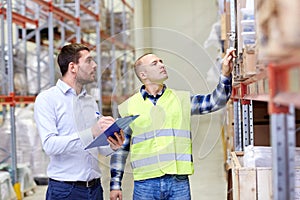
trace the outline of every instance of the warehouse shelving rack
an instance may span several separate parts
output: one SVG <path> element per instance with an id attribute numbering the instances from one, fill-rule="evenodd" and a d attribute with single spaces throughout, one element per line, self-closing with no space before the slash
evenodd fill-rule
<path id="1" fill-rule="evenodd" d="M 103 111 L 103 104 L 112 104 L 113 117 L 117 117 L 116 109 L 117 103 L 117 99 L 127 97 L 134 87 L 133 78 L 131 77 L 121 80 L 122 88 L 127 89 L 120 93 L 116 92 L 109 95 L 104 95 L 101 93 L 102 83 L 101 77 L 105 66 L 102 60 L 102 56 L 106 51 L 110 56 L 110 63 L 105 63 L 106 67 L 111 66 L 112 73 L 111 77 L 113 81 L 112 90 L 115 88 L 119 77 L 116 76 L 118 65 L 122 61 L 122 76 L 130 72 L 130 66 L 135 56 L 133 40 L 133 35 L 118 33 L 121 36 L 116 36 L 114 31 L 115 27 L 114 8 L 118 8 L 122 14 L 122 33 L 132 29 L 133 23 L 128 26 L 126 20 L 133 20 L 134 7 L 133 1 L 119 0 L 96 0 L 88 1 L 72 0 L 74 1 L 66 0 L 55 1 L 49 0 L 17 0 L 13 1 L 9 0 L 1 0 L 0 5 L 0 42 L 1 46 L 0 53 L 1 87 L 0 100 L 0 105 L 3 106 L 3 112 L 6 112 L 6 108 L 10 107 L 11 133 L 12 184 L 14 184 L 16 193 L 20 193 L 19 184 L 17 178 L 16 133 L 15 126 L 15 107 L 20 105 L 33 103 L 35 99 L 35 95 L 55 84 L 55 80 L 58 76 L 55 69 L 54 56 L 61 47 L 67 43 L 72 42 L 79 42 L 88 46 L 91 50 L 95 51 L 95 58 L 98 65 L 98 79 L 95 85 L 99 109 Z M 14 85 L 14 58 L 16 50 L 23 50 L 24 56 L 20 62 L 24 68 L 25 77 L 29 72 L 35 81 L 36 90 L 32 93 L 22 91 L 16 93 Z M 34 56 L 36 64 L 34 69 L 28 63 L 28 55 Z M 105 19 L 111 17 L 110 28 L 110 33 L 106 28 L 107 25 Z M 47 74 L 41 71 L 41 64 L 47 65 L 48 69 Z M 34 50 L 28 50 L 28 42 L 34 43 Z M 42 83 L 41 76 L 49 77 L 47 83 Z M 40 54 L 42 49 L 47 51 L 46 56 Z M 92 23 L 92 26 L 84 27 L 87 23 Z M 105 4 L 108 5 L 109 9 L 105 8 Z"/>
<path id="2" fill-rule="evenodd" d="M 235 151 L 243 151 L 247 145 L 254 145 L 253 118 L 252 109 L 248 108 L 252 106 L 252 101 L 259 101 L 266 102 L 268 106 L 268 112 L 270 116 L 270 128 L 273 157 L 273 191 L 274 199 L 294 199 L 295 177 L 295 165 L 294 161 L 295 155 L 296 138 L 295 109 L 300 109 L 299 102 L 299 92 L 292 92 L 288 90 L 290 77 L 287 72 L 295 68 L 300 68 L 300 62 L 297 64 L 280 64 L 270 63 L 267 67 L 266 72 L 262 72 L 234 86 L 233 98 L 237 105 L 234 105 L 237 107 L 234 113 L 234 125 L 242 123 L 241 126 L 242 128 L 234 130 L 235 140 Z M 268 81 L 269 86 L 267 94 L 256 86 L 260 81 Z M 240 116 L 241 111 L 243 113 L 242 117 Z"/>
<path id="3" fill-rule="evenodd" d="M 15 105 L 21 101 L 25 103 L 28 102 L 33 102 L 34 97 L 19 96 L 19 98 L 15 96 L 13 78 L 14 71 L 13 67 L 13 49 L 12 26 L 13 22 L 19 25 L 24 26 L 28 23 L 32 23 L 36 24 L 36 22 L 27 18 L 22 18 L 22 16 L 12 11 L 12 2 L 10 1 L 7 2 L 7 7 L 5 10 L 3 6 L 4 5 L 2 0 L 1 5 L 1 14 L 0 12 L 1 20 L 1 29 L 4 30 L 4 20 L 6 17 L 7 23 L 7 50 L 5 49 L 4 36 L 4 31 L 2 31 L 1 38 L 1 67 L 1 79 L 7 81 L 6 84 L 3 80 L 2 83 L 0 100 L 1 98 L 1 105 L 9 105 L 10 110 L 11 130 L 11 179 L 18 198 L 22 196 L 20 192 L 20 188 L 21 188 L 20 184 L 17 179 L 17 167 L 16 144 L 16 138 L 15 117 L 14 112 L 15 114 Z M 5 55 L 7 58 L 7 66 L 5 63 Z M 6 55 L 4 53 L 4 51 L 8 51 Z M 5 74 L 7 69 L 7 75 Z"/>
<path id="4" fill-rule="evenodd" d="M 15 49 L 19 48 L 24 49 L 24 52 L 29 53 L 26 48 L 26 42 L 29 40 L 34 40 L 36 47 L 36 52 L 41 52 L 40 51 L 41 46 L 48 46 L 48 57 L 55 55 L 56 51 L 60 49 L 65 43 L 72 42 L 80 42 L 85 44 L 90 48 L 97 51 L 95 55 L 97 63 L 101 63 L 101 50 L 106 48 L 100 45 L 104 41 L 117 51 L 125 52 L 123 55 L 134 54 L 134 50 L 133 45 L 129 43 L 128 38 L 115 36 L 113 32 L 109 33 L 106 31 L 100 29 L 101 24 L 104 27 L 107 25 L 101 23 L 101 17 L 106 18 L 106 14 L 113 19 L 111 23 L 111 29 L 114 29 L 115 24 L 113 18 L 114 12 L 106 13 L 100 13 L 99 5 L 105 2 L 100 0 L 94 1 L 83 1 L 76 0 L 71 3 L 66 3 L 62 1 L 55 4 L 51 1 L 47 1 L 31 0 L 36 4 L 29 7 L 24 3 L 27 2 L 23 0 L 18 2 L 20 6 L 19 10 L 23 10 L 27 11 L 22 15 L 12 10 L 13 22 L 18 25 L 22 24 L 21 28 L 22 34 L 22 39 L 17 41 L 14 45 Z M 56 76 L 55 73 L 55 65 L 53 59 L 43 60 L 41 59 L 37 59 L 37 64 L 48 62 L 49 63 L 50 77 L 49 82 L 46 86 L 41 86 L 39 76 L 37 76 L 38 85 L 39 87 L 36 93 L 54 84 Z M 122 14 L 134 11 L 133 7 L 126 1 L 120 1 L 123 6 Z M 94 21 L 93 27 L 88 27 L 89 31 L 81 28 L 82 24 L 90 23 L 81 16 L 90 16 L 87 20 Z M 43 39 L 48 41 L 47 44 L 42 44 L 46 42 L 41 40 L 40 32 L 47 27 L 47 38 Z M 33 31 L 26 35 L 26 25 L 29 23 L 35 26 Z M 122 31 L 125 31 L 133 27 L 127 27 L 122 25 Z M 39 71 L 40 67 L 38 65 L 37 70 L 31 72 L 41 75 Z M 54 32 L 56 26 L 60 29 L 60 34 Z M 110 5 L 114 7 L 115 1 L 108 1 Z M 5 7 L 2 7 L 3 15 L 5 18 Z M 101 83 L 99 79 L 98 87 L 101 88 Z M 97 71 L 101 72 L 101 65 L 99 64 L 99 70 Z M 122 16 L 122 21 L 123 20 L 127 20 L 126 18 Z M 34 54 L 38 58 L 39 53 Z M 101 97 L 99 101 L 101 105 Z M 2 36 L 5 34 L 2 31 Z M 129 58 L 132 59 L 133 55 Z M 131 14 L 131 18 L 134 16 Z M 21 22 L 17 20 L 22 20 Z"/>
<path id="5" fill-rule="evenodd" d="M 257 59 L 254 63 L 253 67 L 256 72 L 252 74 L 239 74 L 234 77 L 233 89 L 231 101 L 228 105 L 231 109 L 233 119 L 227 120 L 233 124 L 229 124 L 227 130 L 233 132 L 228 134 L 231 138 L 228 147 L 229 151 L 234 151 L 236 155 L 242 156 L 245 149 L 248 145 L 255 145 L 254 119 L 255 106 L 256 102 L 261 102 L 268 107 L 267 109 L 269 118 L 270 136 L 270 141 L 272 148 L 272 199 L 278 200 L 283 199 L 294 199 L 296 194 L 295 187 L 295 164 L 296 134 L 298 122 L 297 118 L 300 107 L 300 88 L 299 77 L 300 69 L 299 46 L 283 45 L 281 50 L 281 54 L 269 55 L 264 45 L 269 45 L 260 43 L 255 45 L 261 45 L 256 52 Z M 245 6 L 245 1 L 227 1 L 225 4 L 225 13 L 227 20 L 225 23 L 227 34 L 232 28 L 231 14 L 235 14 L 239 15 L 239 10 Z M 258 199 L 260 194 L 258 188 L 252 188 L 252 194 L 241 194 L 241 191 L 232 191 L 242 188 L 234 188 L 230 185 L 228 193 L 228 199 Z M 240 33 L 239 29 L 240 25 L 239 16 L 235 22 L 238 31 L 235 46 L 238 56 L 235 66 L 238 73 L 243 71 L 242 67 L 243 61 L 243 48 L 241 44 Z M 225 45 L 230 46 L 231 42 L 230 38 L 226 38 Z M 234 158 L 229 156 L 227 162 L 232 163 Z M 228 180 L 231 184 L 234 177 L 229 177 Z M 233 176 L 230 170 L 228 172 L 229 176 Z M 300 4 L 294 1 L 294 6 Z M 260 0 L 259 4 L 264 4 Z M 289 52 L 287 55 L 283 52 Z M 293 4 L 289 2 L 285 4 Z"/>
<path id="6" fill-rule="evenodd" d="M 295 140 L 296 136 L 295 113 L 295 108 L 300 110 L 299 102 L 296 101 L 300 94 L 300 90 L 296 93 L 289 90 L 290 76 L 287 74 L 294 68 L 300 69 L 300 60 L 294 63 L 290 63 L 290 61 L 284 59 L 277 63 L 270 63 L 268 67 L 269 71 L 270 96 L 269 107 L 269 112 L 271 116 L 271 126 L 273 154 L 273 167 L 274 199 L 294 199 L 295 193 L 295 148 L 296 144 Z"/>

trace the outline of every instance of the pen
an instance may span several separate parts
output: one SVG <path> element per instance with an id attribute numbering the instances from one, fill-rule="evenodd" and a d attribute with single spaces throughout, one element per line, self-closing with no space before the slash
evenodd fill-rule
<path id="1" fill-rule="evenodd" d="M 96 111 L 95 115 L 96 114 L 97 121 L 100 117 L 100 112 Z"/>

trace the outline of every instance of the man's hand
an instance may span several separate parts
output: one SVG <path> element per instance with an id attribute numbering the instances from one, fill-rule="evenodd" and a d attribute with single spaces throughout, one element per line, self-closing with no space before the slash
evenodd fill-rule
<path id="1" fill-rule="evenodd" d="M 92 133 L 94 138 L 100 135 L 101 134 L 115 122 L 114 118 L 113 118 L 109 116 L 102 116 L 92 128 Z M 125 139 L 123 130 L 120 130 L 120 133 L 115 132 L 114 135 L 116 139 L 115 139 L 112 137 L 108 137 L 108 139 L 107 140 L 113 150 L 115 150 L 119 149 L 122 145 Z"/>
<path id="2" fill-rule="evenodd" d="M 237 49 L 231 48 L 229 49 L 227 49 L 226 54 L 223 59 L 222 64 L 222 74 L 227 77 L 229 77 L 230 76 L 233 69 L 233 62 L 234 58 L 236 58 L 237 57 L 235 53 L 235 50 Z"/>
<path id="3" fill-rule="evenodd" d="M 100 116 L 100 120 L 99 118 L 97 122 L 92 128 L 92 133 L 94 138 L 101 134 L 110 126 L 115 122 L 114 118 L 113 118 L 110 116 L 102 116 L 101 118 Z"/>
<path id="4" fill-rule="evenodd" d="M 116 138 L 115 140 L 113 137 L 108 137 L 107 141 L 109 142 L 111 149 L 115 150 L 119 149 L 122 145 L 125 139 L 123 130 L 121 128 L 120 133 L 115 132 L 114 134 Z"/>
<path id="5" fill-rule="evenodd" d="M 120 190 L 111 190 L 110 193 L 110 200 L 122 200 L 122 191 Z"/>

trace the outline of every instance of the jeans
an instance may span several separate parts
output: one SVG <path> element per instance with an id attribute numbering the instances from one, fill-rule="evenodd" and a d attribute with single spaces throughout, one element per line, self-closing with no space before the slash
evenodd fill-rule
<path id="1" fill-rule="evenodd" d="M 74 184 L 72 184 L 61 182 L 50 180 L 49 181 L 46 196 L 46 200 L 103 200 L 103 190 L 101 184 L 101 183 L 95 185 L 91 187 L 78 186 Z"/>
<path id="2" fill-rule="evenodd" d="M 187 175 L 164 175 L 164 176 L 156 178 L 149 179 L 138 181 L 134 181 L 134 185 L 133 200 L 189 200 L 191 199 L 190 192 L 190 188 L 189 179 Z"/>

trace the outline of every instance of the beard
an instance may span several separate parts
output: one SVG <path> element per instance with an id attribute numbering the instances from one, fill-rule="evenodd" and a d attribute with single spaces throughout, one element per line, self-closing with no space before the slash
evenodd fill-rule
<path id="1" fill-rule="evenodd" d="M 95 82 L 96 81 L 95 76 L 95 74 L 84 74 L 84 76 L 79 75 L 77 74 L 76 78 L 75 76 L 76 82 L 77 82 L 81 84 L 82 85 L 84 85 Z"/>

